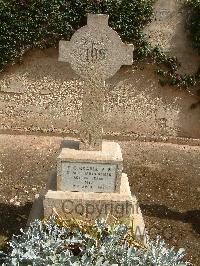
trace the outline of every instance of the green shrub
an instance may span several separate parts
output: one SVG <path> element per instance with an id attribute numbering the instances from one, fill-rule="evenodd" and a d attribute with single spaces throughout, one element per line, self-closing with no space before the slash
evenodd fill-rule
<path id="1" fill-rule="evenodd" d="M 0 70 L 7 64 L 21 60 L 22 56 L 26 50 L 35 47 L 44 48 L 56 45 L 60 39 L 69 39 L 74 32 L 86 23 L 86 15 L 88 12 L 97 13 L 106 13 L 110 15 L 110 24 L 121 36 L 125 40 L 130 40 L 134 41 L 139 39 L 143 28 L 151 19 L 153 12 L 152 0 L 100 0 L 50 0 L 0 0 L 0 17 L 1 21 L 0 28 Z"/>
<path id="2" fill-rule="evenodd" d="M 193 43 L 194 48 L 197 48 L 200 56 L 200 1 L 198 0 L 187 0 L 187 5 L 190 7 L 191 13 L 189 20 L 189 30 L 190 30 Z"/>
<path id="3" fill-rule="evenodd" d="M 33 222 L 27 231 L 22 231 L 20 236 L 15 236 L 10 243 L 11 250 L 9 254 L 3 256 L 1 265 L 6 266 L 28 266 L 32 265 L 43 266 L 49 265 L 86 266 L 135 266 L 177 266 L 175 265 L 183 266 L 190 265 L 186 262 L 183 262 L 184 252 L 181 248 L 177 253 L 173 248 L 167 249 L 164 242 L 159 238 L 154 242 L 147 240 L 147 244 L 144 246 L 135 242 L 133 235 L 129 233 L 127 226 L 118 224 L 114 226 L 106 225 L 105 221 L 96 221 L 96 226 L 73 222 L 66 224 L 67 223 L 58 224 L 57 218 L 53 217 L 44 222 L 38 221 Z"/>
<path id="4" fill-rule="evenodd" d="M 86 14 L 90 12 L 93 13 L 105 13 L 110 15 L 109 23 L 111 27 L 116 30 L 124 41 L 131 41 L 135 44 L 134 60 L 142 60 L 147 59 L 156 64 L 157 68 L 156 72 L 161 76 L 160 83 L 163 85 L 167 84 L 186 89 L 191 86 L 199 84 L 200 80 L 200 69 L 193 75 L 182 74 L 177 73 L 179 65 L 176 57 L 166 55 L 159 47 L 152 47 L 146 39 L 142 32 L 145 25 L 150 22 L 153 16 L 153 3 L 157 0 L 50 0 L 0 0 L 0 18 L 1 22 L 0 27 L 0 71 L 2 71 L 7 64 L 12 64 L 17 62 L 21 62 L 23 54 L 30 48 L 46 48 L 56 46 L 60 39 L 65 39 L 69 40 L 72 35 L 77 29 L 86 24 Z M 191 18 L 189 21 L 189 26 L 194 46 L 200 52 L 200 0 L 186 0 L 186 4 L 191 10 Z"/>

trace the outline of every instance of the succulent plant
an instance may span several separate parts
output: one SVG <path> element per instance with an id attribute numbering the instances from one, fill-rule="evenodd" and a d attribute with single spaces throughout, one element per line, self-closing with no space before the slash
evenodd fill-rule
<path id="1" fill-rule="evenodd" d="M 187 262 L 183 262 L 184 250 L 180 249 L 177 253 L 174 248 L 168 249 L 165 246 L 165 242 L 158 237 L 156 241 L 151 241 L 148 237 L 145 245 L 138 243 L 131 234 L 128 227 L 122 224 L 109 225 L 103 220 L 97 220 L 94 226 L 83 222 L 67 221 L 69 222 L 61 222 L 55 215 L 44 221 L 35 220 L 26 231 L 21 230 L 21 234 L 13 237 L 10 243 L 10 251 L 6 254 L 1 253 L 1 262 L 3 266 L 32 265 L 42 265 L 91 266 L 115 266 L 119 265 L 130 266 L 138 265 L 157 266 L 173 266 L 177 265 L 182 266 L 191 265 Z"/>

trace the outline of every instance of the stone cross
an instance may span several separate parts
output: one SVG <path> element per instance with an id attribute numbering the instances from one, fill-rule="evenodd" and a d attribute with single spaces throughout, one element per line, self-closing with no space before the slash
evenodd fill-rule
<path id="1" fill-rule="evenodd" d="M 85 83 L 85 87 L 82 106 L 82 113 L 80 135 L 81 142 L 80 145 L 80 149 L 85 150 L 102 150 L 102 137 L 104 101 L 105 85 L 105 81 L 116 73 L 120 69 L 122 65 L 132 65 L 133 61 L 133 52 L 134 48 L 133 45 L 124 44 L 117 33 L 113 29 L 108 26 L 108 15 L 98 14 L 87 14 L 87 25 L 75 32 L 70 41 L 60 41 L 59 46 L 59 61 L 70 63 L 71 67 L 78 75 L 84 79 Z"/>

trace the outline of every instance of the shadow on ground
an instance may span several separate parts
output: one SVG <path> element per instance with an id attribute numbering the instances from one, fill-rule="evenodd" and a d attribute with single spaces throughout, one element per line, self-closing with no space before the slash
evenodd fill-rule
<path id="1" fill-rule="evenodd" d="M 2 203 L 0 203 L 0 249 L 6 250 L 6 244 L 7 240 L 11 238 L 13 234 L 18 234 L 21 228 L 25 229 L 28 217 L 28 216 L 30 212 L 32 204 L 30 201 L 23 206 L 19 206 L 9 205 Z"/>
<path id="2" fill-rule="evenodd" d="M 198 234 L 200 234 L 200 210 L 193 210 L 185 212 L 180 212 L 172 210 L 170 210 L 167 206 L 155 204 L 156 205 L 149 205 L 141 204 L 140 206 L 142 210 L 144 215 L 156 217 L 161 219 L 165 219 L 177 221 L 182 221 L 180 222 L 191 224 L 194 231 Z"/>

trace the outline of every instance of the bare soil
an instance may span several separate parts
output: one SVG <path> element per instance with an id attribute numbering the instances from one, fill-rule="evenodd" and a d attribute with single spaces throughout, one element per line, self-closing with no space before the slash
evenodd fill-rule
<path id="1" fill-rule="evenodd" d="M 135 166 L 130 160 L 125 148 L 126 142 L 120 142 L 124 153 L 124 170 L 127 172 L 132 189 L 138 198 L 144 217 L 147 229 L 152 239 L 157 235 L 161 235 L 169 245 L 178 248 L 185 247 L 187 254 L 187 259 L 191 260 L 194 265 L 200 265 L 200 205 L 199 190 L 197 182 L 189 183 L 185 180 L 181 180 L 178 176 L 167 173 L 164 176 L 162 172 L 157 171 L 156 174 L 148 171 L 148 168 Z M 12 135 L 7 134 L 5 135 L 1 134 L 0 137 L 0 237 L 0 249 L 7 249 L 6 242 L 11 238 L 12 234 L 18 234 L 20 228 L 24 228 L 35 196 L 45 186 L 48 176 L 52 170 L 56 169 L 56 159 L 59 153 L 60 145 L 63 138 L 54 136 Z M 137 178 L 133 174 L 137 172 Z"/>

